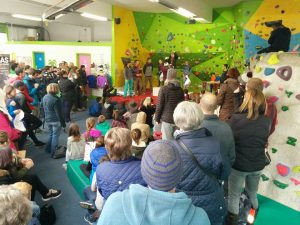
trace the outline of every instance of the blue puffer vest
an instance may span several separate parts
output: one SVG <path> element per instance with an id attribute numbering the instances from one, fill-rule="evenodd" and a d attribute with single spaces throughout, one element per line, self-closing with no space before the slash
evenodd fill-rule
<path id="1" fill-rule="evenodd" d="M 176 188 L 177 192 L 184 191 L 192 200 L 193 204 L 204 209 L 207 213 L 211 222 L 211 225 L 218 225 L 223 223 L 227 210 L 224 198 L 224 193 L 223 188 L 217 181 L 205 174 L 184 150 L 178 144 L 177 140 L 181 140 L 192 152 L 202 166 L 208 171 L 215 175 L 216 179 L 222 180 L 227 179 L 229 172 L 228 168 L 223 168 L 222 159 L 220 152 L 220 144 L 218 140 L 214 138 L 210 132 L 205 127 L 197 130 L 185 132 L 176 135 L 174 143 L 177 145 L 183 161 L 184 169 L 181 181 Z"/>

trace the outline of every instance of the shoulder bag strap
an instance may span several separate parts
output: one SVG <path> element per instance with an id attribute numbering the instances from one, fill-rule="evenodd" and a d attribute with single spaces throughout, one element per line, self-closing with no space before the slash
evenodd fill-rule
<path id="1" fill-rule="evenodd" d="M 215 175 L 214 175 L 202 166 L 196 158 L 190 149 L 188 149 L 186 145 L 180 140 L 177 141 L 182 148 L 197 165 L 200 169 L 201 170 L 208 176 L 218 183 L 220 184 L 220 182 L 216 177 Z"/>

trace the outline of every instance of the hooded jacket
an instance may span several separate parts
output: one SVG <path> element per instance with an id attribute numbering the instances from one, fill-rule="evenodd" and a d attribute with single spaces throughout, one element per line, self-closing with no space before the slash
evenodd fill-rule
<path id="1" fill-rule="evenodd" d="M 182 192 L 178 193 L 172 193 L 159 191 L 132 184 L 134 185 L 130 185 L 129 189 L 122 192 L 117 192 L 110 196 L 106 202 L 97 225 L 115 225 L 119 224 L 126 225 L 205 225 L 211 225 L 206 212 L 202 209 L 194 206 L 188 196 Z"/>
<path id="2" fill-rule="evenodd" d="M 28 76 L 30 75 L 25 75 L 24 80 L 23 78 L 24 83 L 26 86 L 28 90 L 29 95 L 33 98 L 33 102 L 30 104 L 33 106 L 38 106 L 39 103 L 38 88 L 35 88 L 34 85 L 36 83 L 35 80 L 30 77 Z"/>
<path id="3" fill-rule="evenodd" d="M 221 106 L 219 116 L 220 120 L 227 121 L 231 116 L 234 111 L 235 107 L 235 96 L 234 92 L 239 86 L 239 84 L 237 80 L 236 79 L 228 78 L 221 87 L 217 97 L 217 104 Z"/>
<path id="4" fill-rule="evenodd" d="M 140 129 L 142 134 L 141 136 L 141 140 L 145 142 L 146 144 L 148 141 L 149 136 L 150 138 L 150 127 L 147 123 L 146 125 L 146 120 L 147 116 L 145 112 L 139 112 L 137 115 L 136 122 L 131 125 L 131 130 L 136 129 Z"/>

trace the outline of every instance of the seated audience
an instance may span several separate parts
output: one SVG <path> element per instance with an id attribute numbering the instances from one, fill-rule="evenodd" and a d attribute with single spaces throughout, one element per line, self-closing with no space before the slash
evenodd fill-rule
<path id="1" fill-rule="evenodd" d="M 127 112 L 122 116 L 125 118 L 128 130 L 129 129 L 131 129 L 131 125 L 136 122 L 137 115 L 139 112 L 138 108 L 138 104 L 134 101 L 130 101 L 127 105 Z"/>
<path id="2" fill-rule="evenodd" d="M 30 175 L 28 172 L 34 165 L 33 161 L 28 158 L 23 159 L 19 158 L 13 154 L 12 150 L 7 146 L 0 146 L 0 169 L 8 171 L 9 175 L 7 180 L 7 184 L 21 181 L 29 183 L 32 187 L 31 200 L 34 200 L 35 191 L 38 191 L 42 196 L 42 201 L 47 201 L 51 199 L 57 198 L 63 193 L 59 190 L 52 189 L 48 189 L 41 181 L 38 176 L 32 173 Z"/>
<path id="3" fill-rule="evenodd" d="M 32 213 L 31 204 L 29 200 L 17 189 L 7 185 L 1 185 L 0 188 L 0 200 L 1 204 L 0 209 L 0 224 L 7 225 L 28 225 L 32 217 Z"/>
<path id="4" fill-rule="evenodd" d="M 143 102 L 142 106 L 140 107 L 140 111 L 145 112 L 147 116 L 146 119 L 146 124 L 147 124 L 151 127 L 149 128 L 153 128 L 153 125 L 154 127 L 152 120 L 153 122 L 153 116 L 155 112 L 155 108 L 156 107 L 152 106 L 153 99 L 150 97 L 146 97 L 144 101 Z"/>
<path id="5" fill-rule="evenodd" d="M 115 127 L 127 128 L 127 125 L 125 120 L 121 114 L 120 114 L 118 110 L 114 110 L 113 115 L 113 119 L 111 125 L 112 128 Z"/>
<path id="6" fill-rule="evenodd" d="M 148 124 L 146 124 L 146 113 L 142 112 L 139 112 L 136 119 L 136 122 L 131 125 L 131 130 L 136 129 L 136 128 L 141 130 L 142 135 L 141 140 L 145 142 L 146 143 L 148 143 L 148 141 L 151 135 L 150 132 L 150 128 Z"/>
<path id="7" fill-rule="evenodd" d="M 132 129 L 131 134 L 132 142 L 131 153 L 132 151 L 132 156 L 137 158 L 140 159 L 141 159 L 144 151 L 146 147 L 146 143 L 142 140 L 142 134 L 141 130 L 136 128 L 137 129 Z"/>
<path id="8" fill-rule="evenodd" d="M 233 114 L 229 122 L 233 132 L 235 140 L 236 159 L 231 172 L 228 183 L 229 183 L 228 208 L 227 225 L 238 225 L 239 203 L 240 198 L 243 188 L 248 193 L 252 207 L 257 212 L 259 208 L 257 196 L 258 187 L 261 175 L 265 165 L 265 149 L 270 132 L 271 122 L 271 118 L 265 115 L 266 105 L 266 101 L 262 92 L 256 89 L 247 90 L 242 104 L 240 107 L 239 112 Z M 249 141 L 249 137 L 251 137 L 251 141 Z"/>
<path id="9" fill-rule="evenodd" d="M 91 118 L 87 118 L 86 123 L 86 130 L 83 135 L 84 135 L 85 141 L 88 142 L 92 142 L 96 140 L 99 136 L 103 136 L 102 135 L 101 131 L 100 131 L 95 128 L 96 122 L 96 120 L 94 118 L 90 117 Z"/>
<path id="10" fill-rule="evenodd" d="M 92 117 L 99 117 L 101 115 L 102 109 L 102 99 L 101 97 L 97 97 L 94 101 L 93 99 L 91 105 L 89 108 L 89 115 Z"/>
<path id="11" fill-rule="evenodd" d="M 190 198 L 185 193 L 181 192 L 176 193 L 176 187 L 180 181 L 181 176 L 183 172 L 183 163 L 175 145 L 167 141 L 157 141 L 151 143 L 146 149 L 142 159 L 141 172 L 144 179 L 147 183 L 148 187 L 144 187 L 138 184 L 131 184 L 127 190 L 117 192 L 113 194 L 107 199 L 99 220 L 97 225 L 108 225 L 123 224 L 121 225 L 138 224 L 148 225 L 157 224 L 188 225 L 211 225 L 206 212 L 202 209 L 194 206 Z"/>
<path id="12" fill-rule="evenodd" d="M 224 196 L 223 188 L 219 181 L 227 179 L 230 168 L 228 168 L 223 164 L 220 152 L 220 142 L 205 128 L 201 128 L 201 125 L 204 118 L 203 112 L 197 103 L 184 101 L 184 102 L 179 103 L 174 112 L 174 121 L 179 130 L 175 131 L 174 135 L 175 139 L 174 143 L 177 145 L 180 154 L 183 161 L 183 175 L 176 189 L 178 191 L 183 191 L 191 198 L 194 205 L 203 208 L 207 213 L 212 225 L 220 225 L 224 222 L 227 211 Z"/>
<path id="13" fill-rule="evenodd" d="M 70 160 L 82 160 L 84 157 L 85 145 L 85 141 L 84 137 L 80 134 L 80 130 L 79 126 L 75 123 L 71 123 L 69 129 L 69 136 L 67 140 L 66 162 L 66 163 Z"/>
<path id="14" fill-rule="evenodd" d="M 111 125 L 107 122 L 105 117 L 104 115 L 100 115 L 98 118 L 98 123 L 95 128 L 100 131 L 101 131 L 102 136 L 106 136 L 105 135 L 111 127 Z"/>
<path id="15" fill-rule="evenodd" d="M 98 164 L 99 166 L 100 161 L 103 157 L 107 155 L 107 150 L 105 148 L 104 144 L 104 140 L 103 136 L 99 136 L 96 140 L 96 143 L 95 147 L 90 154 L 90 161 L 92 166 L 91 177 L 92 179 L 93 177 L 93 176 L 96 171 Z"/>
<path id="16" fill-rule="evenodd" d="M 110 98 L 106 98 L 102 108 L 102 112 L 101 114 L 105 116 L 106 119 L 112 119 L 112 117 L 114 106 L 111 101 Z"/>
<path id="17" fill-rule="evenodd" d="M 219 116 L 220 120 L 225 121 L 229 120 L 236 107 L 234 103 L 235 103 L 234 95 L 235 96 L 234 92 L 239 86 L 238 78 L 240 74 L 239 75 L 239 71 L 235 68 L 232 68 L 228 70 L 227 75 L 227 79 L 223 82 L 225 83 L 221 85 L 220 90 L 217 96 L 217 103 L 220 107 L 220 111 Z"/>

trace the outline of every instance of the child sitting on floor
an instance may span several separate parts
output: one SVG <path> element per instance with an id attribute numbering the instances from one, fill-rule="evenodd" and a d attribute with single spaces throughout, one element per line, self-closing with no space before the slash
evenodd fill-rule
<path id="1" fill-rule="evenodd" d="M 78 125 L 75 123 L 71 123 L 69 129 L 69 136 L 67 140 L 66 162 L 66 163 L 70 160 L 82 160 L 84 157 L 85 145 L 85 141 L 84 137 L 80 134 L 80 130 Z"/>
<path id="2" fill-rule="evenodd" d="M 96 120 L 93 118 L 91 117 L 86 120 L 86 132 L 84 132 L 84 137 L 86 142 L 91 142 L 95 141 L 97 137 L 102 136 L 102 135 L 101 131 L 100 131 L 96 129 L 95 130 Z"/>
<path id="3" fill-rule="evenodd" d="M 113 120 L 111 126 L 112 128 L 115 127 L 127 128 L 127 125 L 125 120 L 122 116 L 121 114 L 120 116 L 119 110 L 114 110 L 113 115 Z"/>
<path id="4" fill-rule="evenodd" d="M 100 131 L 101 131 L 102 135 L 102 136 L 106 136 L 105 135 L 111 127 L 111 125 L 107 122 L 105 117 L 104 115 L 100 115 L 98 118 L 98 124 L 96 125 L 96 129 Z"/>
<path id="5" fill-rule="evenodd" d="M 146 143 L 145 142 L 141 140 L 142 134 L 141 130 L 136 128 L 131 131 L 132 144 L 131 153 L 132 151 L 132 156 L 137 158 L 140 159 L 142 158 L 143 154 L 144 151 L 146 147 Z"/>
<path id="6" fill-rule="evenodd" d="M 104 146 L 104 138 L 105 137 L 101 136 L 96 139 L 96 143 L 95 147 L 90 154 L 90 161 L 92 165 L 92 169 L 90 179 L 92 182 L 92 179 L 98 165 L 99 165 L 101 158 L 108 154 Z"/>
<path id="7" fill-rule="evenodd" d="M 93 117 L 97 117 L 101 115 L 102 107 L 102 98 L 100 97 L 98 97 L 94 100 L 93 101 L 90 107 L 89 108 L 89 115 Z"/>

